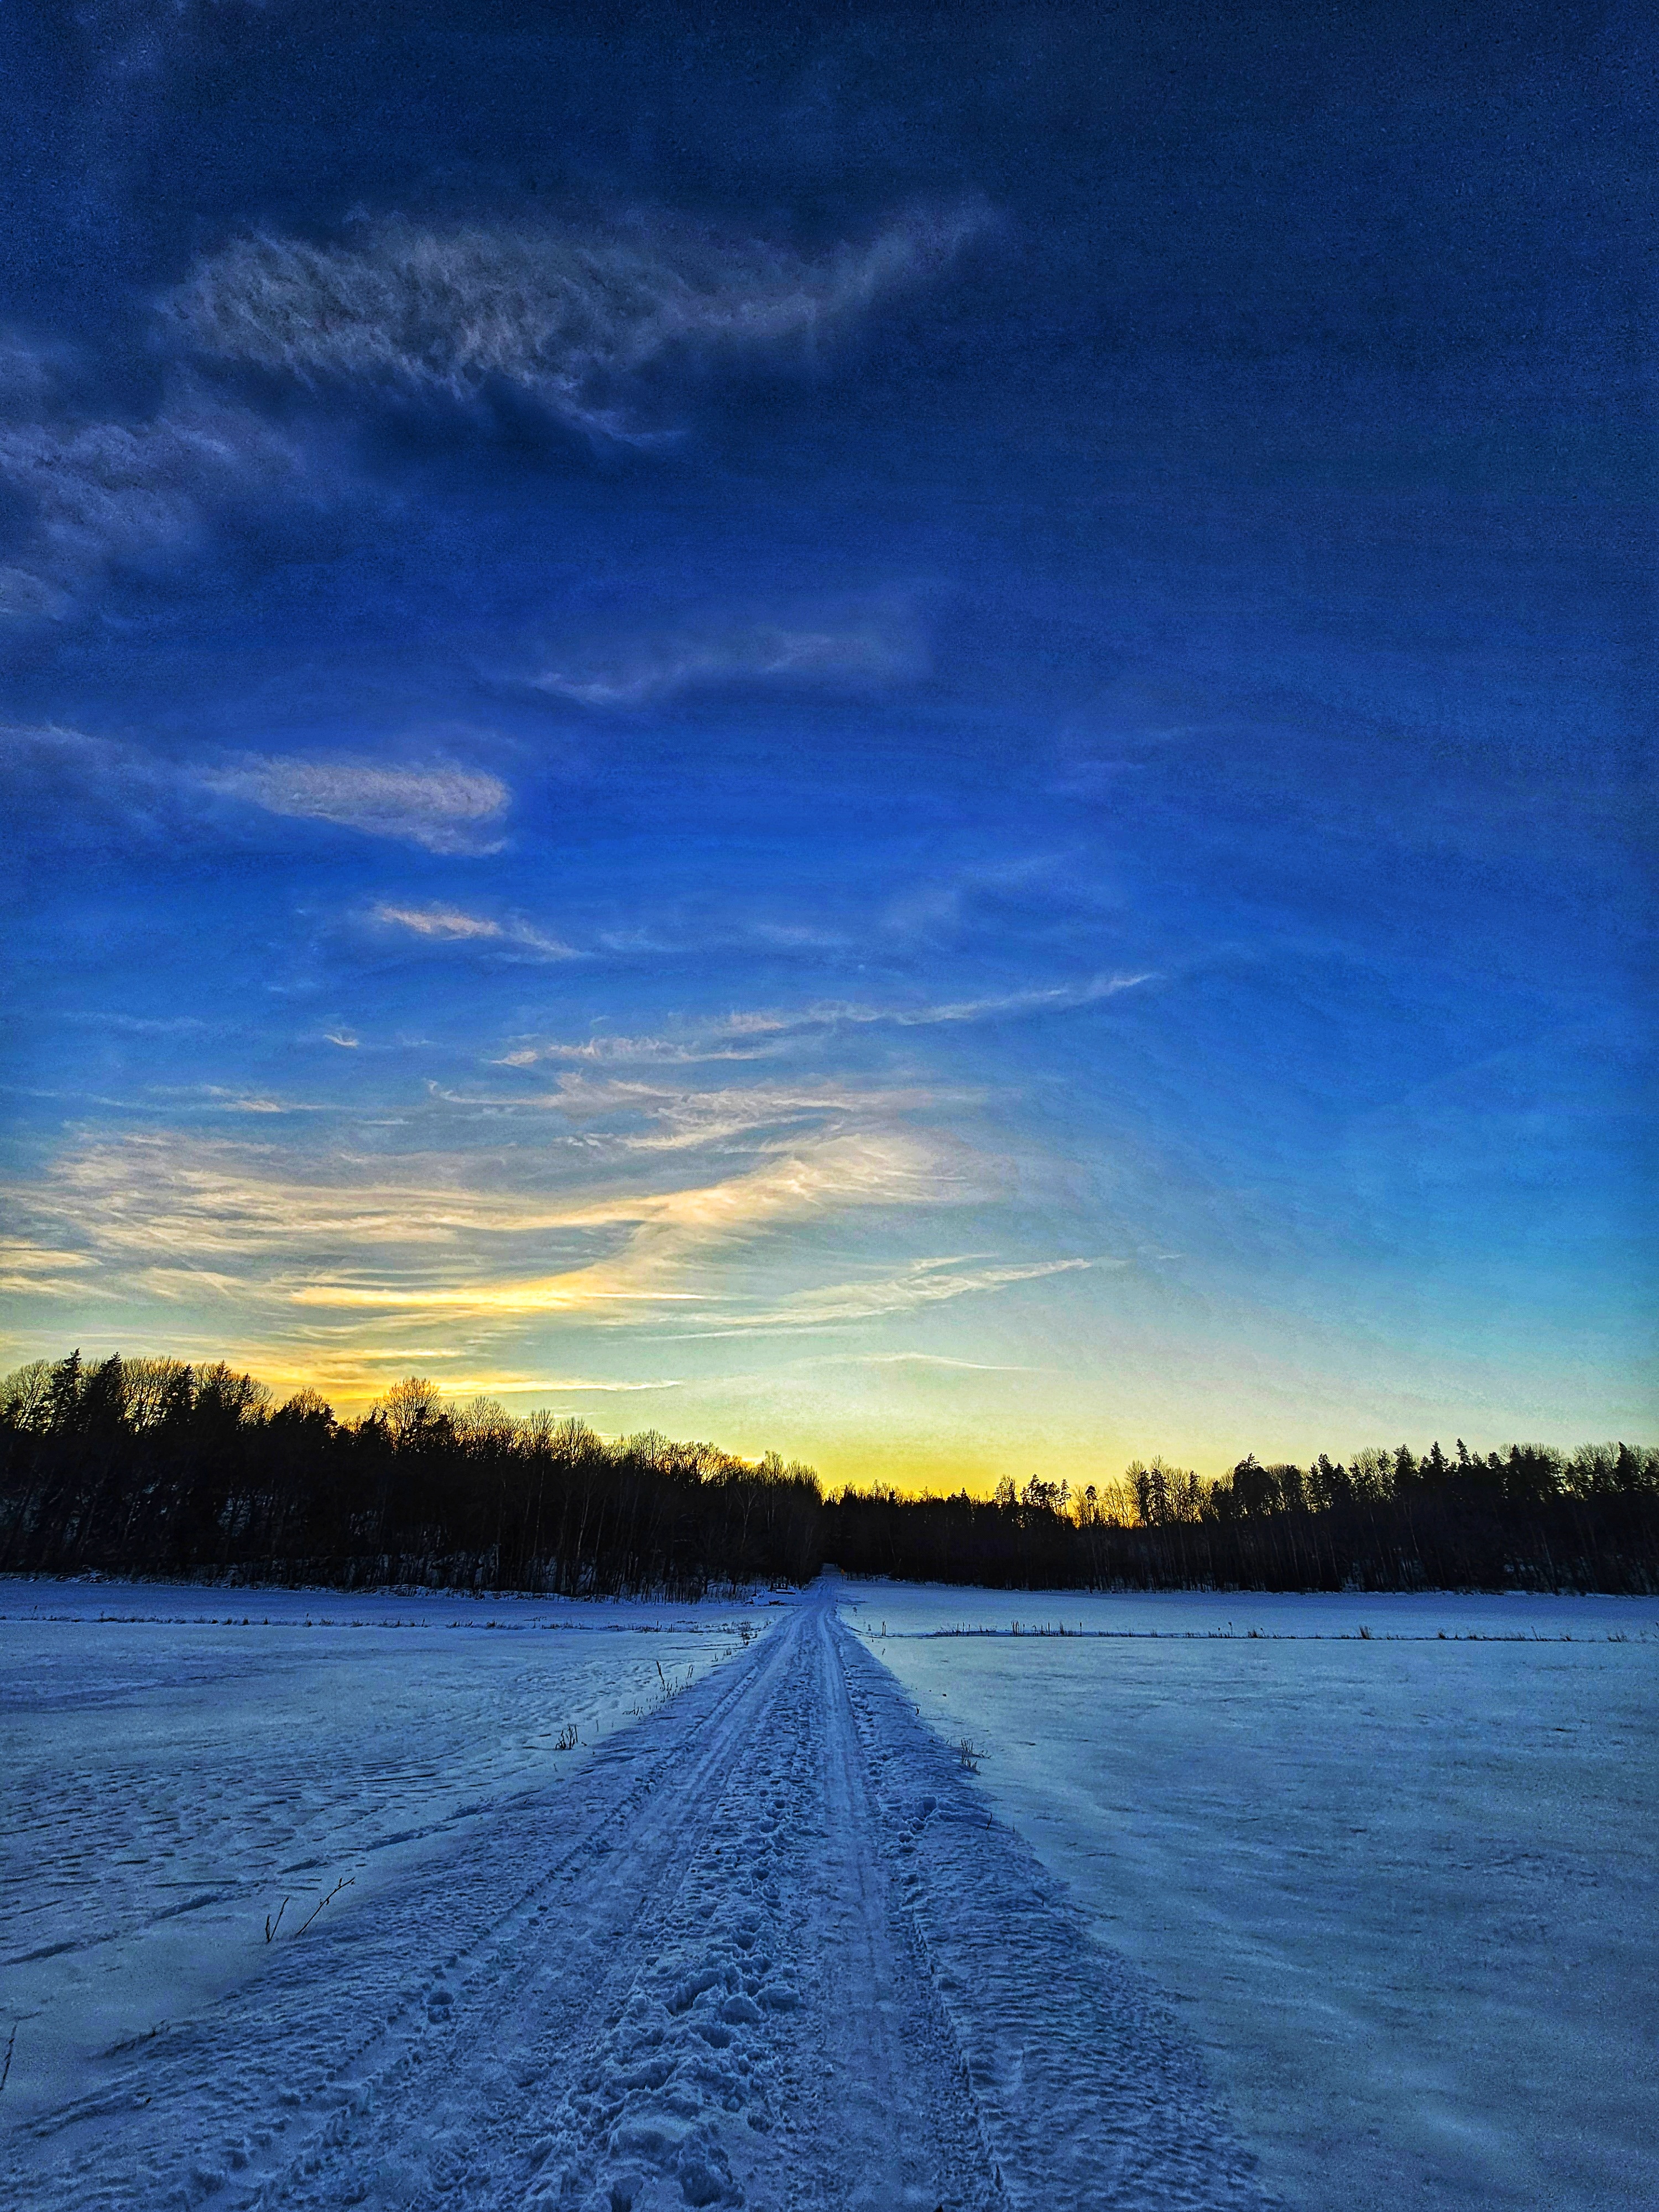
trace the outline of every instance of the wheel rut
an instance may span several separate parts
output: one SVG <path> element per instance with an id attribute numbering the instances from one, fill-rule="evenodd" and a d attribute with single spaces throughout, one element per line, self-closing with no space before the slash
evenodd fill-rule
<path id="1" fill-rule="evenodd" d="M 218 2203 L 234 2212 L 370 2205 L 546 2212 L 678 2212 L 689 2204 L 790 2212 L 987 2212 L 1013 2205 L 1255 2208 L 1264 2203 L 1183 2045 L 1120 1961 L 1100 1951 L 1018 1839 L 992 1822 L 982 1800 L 819 1589 L 743 1654 L 602 1746 L 562 1791 L 538 1791 L 497 1810 L 453 1850 L 186 2027 L 113 2065 L 106 2089 L 33 2124 L 39 2146 L 18 2212 Z"/>

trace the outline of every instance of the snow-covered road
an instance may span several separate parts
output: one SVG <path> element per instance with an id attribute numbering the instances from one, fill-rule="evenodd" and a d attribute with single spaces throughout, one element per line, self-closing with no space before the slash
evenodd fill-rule
<path id="1" fill-rule="evenodd" d="M 1265 2201 L 1186 2041 L 1133 1969 L 1106 1950 L 872 1654 L 839 1623 L 824 1586 L 747 1648 L 602 1746 L 568 1783 L 519 1794 L 356 1908 L 268 1947 L 253 1977 L 182 2024 L 103 2056 L 94 2090 L 13 2125 L 3 2146 L 17 2212 L 179 2205 L 549 2207 L 659 2212 L 689 2204 L 842 2208 L 1258 2206 Z"/>

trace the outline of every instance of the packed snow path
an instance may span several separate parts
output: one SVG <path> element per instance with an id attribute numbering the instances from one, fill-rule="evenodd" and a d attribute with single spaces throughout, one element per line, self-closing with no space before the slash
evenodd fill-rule
<path id="1" fill-rule="evenodd" d="M 18 2207 L 433 2205 L 652 2212 L 692 2204 L 787 2208 L 1257 2207 L 1265 2202 L 1182 2040 L 1130 1969 L 1100 1948 L 1023 1843 L 990 1818 L 960 1759 L 922 1725 L 891 1676 L 839 1623 L 824 1590 L 701 1683 L 605 1743 L 568 1785 L 521 1797 L 399 1888 L 273 1947 L 257 1979 L 191 2022 L 108 2055 L 100 2092 L 13 2129 L 5 2151 Z"/>

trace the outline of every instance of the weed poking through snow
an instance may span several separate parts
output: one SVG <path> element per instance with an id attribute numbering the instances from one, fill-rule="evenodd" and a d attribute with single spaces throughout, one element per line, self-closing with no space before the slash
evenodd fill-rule
<path id="1" fill-rule="evenodd" d="M 347 1887 L 355 1886 L 356 1877 L 340 1877 L 331 1890 L 320 1897 L 312 1911 L 290 1932 L 295 1936 L 304 1934 L 325 1909 Z M 267 1914 L 264 1923 L 264 1941 L 267 1946 L 275 1941 L 290 1898 L 285 1896 L 274 1916 Z"/>
<path id="2" fill-rule="evenodd" d="M 355 1877 L 341 1877 L 332 1889 L 322 1897 L 308 1916 L 299 1925 L 295 1931 L 296 1936 L 303 1934 L 313 1923 L 327 1905 L 331 1902 L 345 1887 L 355 1886 Z"/>

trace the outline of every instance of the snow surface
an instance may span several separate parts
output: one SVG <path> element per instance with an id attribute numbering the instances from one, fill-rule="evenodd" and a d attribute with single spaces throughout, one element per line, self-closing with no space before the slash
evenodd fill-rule
<path id="1" fill-rule="evenodd" d="M 620 2208 L 1631 2208 L 1659 2203 L 1655 2068 L 1659 1605 L 1634 1600 L 1018 1595 L 825 1580 L 805 1598 L 682 1606 L 0 1582 L 0 2039 L 18 2029 L 0 2110 L 0 2201 L 21 2212 L 188 2206 Z"/>
<path id="2" fill-rule="evenodd" d="M 0 2039 L 21 2019 L 0 2118 L 83 2094 L 97 2051 L 146 2035 L 246 1978 L 264 1958 L 264 1921 L 289 1899 L 279 1937 L 343 1877 L 352 1884 L 318 1919 L 359 1906 L 523 1791 L 558 1785 L 598 1740 L 735 1650 L 769 1611 L 751 1602 L 683 1606 L 0 1579 Z M 580 1747 L 556 1748 L 568 1726 Z"/>
<path id="3" fill-rule="evenodd" d="M 1274 2191 L 1309 2212 L 1396 2212 L 1401 2206 L 1650 2212 L 1659 2192 L 1659 1600 L 1443 1595 L 1085 1596 L 875 1584 L 843 1584 L 843 1611 L 942 1735 L 978 1751 L 981 1787 L 1077 1899 L 1098 1934 L 1170 1992 Z"/>
<path id="4" fill-rule="evenodd" d="M 835 1584 L 796 1604 L 751 1609 L 470 1607 L 455 1601 L 0 1588 L 5 1699 L 5 1995 L 19 2040 L 0 2119 L 0 2164 L 16 2212 L 179 2205 L 538 2207 L 640 2212 L 702 2205 L 931 2212 L 933 2207 L 1255 2209 L 1267 2203 L 1185 2036 L 1134 1968 L 1094 1942 L 1074 1905 L 835 1611 Z M 264 1916 L 289 1888 L 304 1911 L 344 1871 L 356 1877 L 307 1928 L 290 1917 L 264 1942 Z M 577 1719 L 595 1746 L 560 1754 L 549 1740 Z"/>

